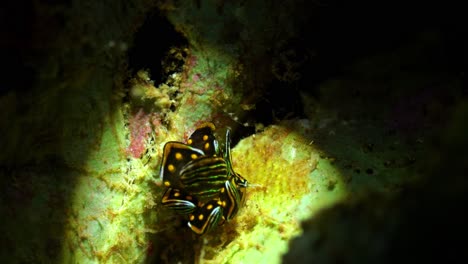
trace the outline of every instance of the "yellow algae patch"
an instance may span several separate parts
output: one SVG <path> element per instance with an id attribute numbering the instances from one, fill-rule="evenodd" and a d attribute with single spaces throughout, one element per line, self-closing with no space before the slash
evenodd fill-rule
<path id="1" fill-rule="evenodd" d="M 280 263 L 282 254 L 287 251 L 288 241 L 301 232 L 299 222 L 311 216 L 319 208 L 314 204 L 317 200 L 316 196 L 326 192 L 326 188 L 317 188 L 318 184 L 314 177 L 319 159 L 319 154 L 302 135 L 288 126 L 275 125 L 268 127 L 261 133 L 256 134 L 242 140 L 232 151 L 233 166 L 235 171 L 247 179 L 250 185 L 247 189 L 246 203 L 241 208 L 237 216 L 231 221 L 226 223 L 220 230 L 205 236 L 205 244 L 199 257 L 199 263 Z M 336 200 L 342 195 L 336 195 Z M 326 203 L 317 203 L 322 206 Z"/>

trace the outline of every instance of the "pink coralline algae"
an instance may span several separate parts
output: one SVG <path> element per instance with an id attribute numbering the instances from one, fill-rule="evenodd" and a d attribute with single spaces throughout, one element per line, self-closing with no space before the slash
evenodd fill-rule
<path id="1" fill-rule="evenodd" d="M 129 120 L 130 140 L 130 144 L 127 149 L 127 153 L 131 154 L 134 158 L 140 158 L 143 153 L 144 153 L 146 149 L 145 144 L 152 130 L 151 125 L 151 114 L 146 114 L 141 108 L 137 113 L 131 116 Z"/>
<path id="2" fill-rule="evenodd" d="M 197 73 L 193 75 L 192 78 L 193 82 L 197 82 L 200 81 L 201 77 L 201 74 L 199 73 Z"/>
<path id="3" fill-rule="evenodd" d="M 198 60 L 197 56 L 194 55 L 190 55 L 187 60 L 186 63 L 188 69 L 190 70 L 196 66 L 198 61 Z"/>

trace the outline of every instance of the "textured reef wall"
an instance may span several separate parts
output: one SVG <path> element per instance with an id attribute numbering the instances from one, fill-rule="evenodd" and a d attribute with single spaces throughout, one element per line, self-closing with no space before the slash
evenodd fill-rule
<path id="1" fill-rule="evenodd" d="M 11 42 L 1 43 L 2 50 L 18 52 L 23 63 L 11 64 L 1 85 L 0 104 L 0 175 L 2 190 L 0 195 L 1 231 L 0 260 L 9 263 L 238 263 L 379 262 L 391 255 L 397 261 L 409 247 L 418 256 L 425 254 L 424 246 L 435 248 L 439 245 L 420 238 L 435 226 L 438 240 L 445 241 L 444 227 L 453 232 L 462 225 L 432 214 L 458 216 L 466 182 L 460 171 L 466 171 L 464 148 L 466 144 L 466 90 L 455 50 L 462 46 L 440 27 L 417 29 L 404 36 L 391 31 L 396 25 L 381 24 L 382 33 L 369 34 L 365 23 L 355 21 L 363 4 L 356 3 L 355 9 L 320 1 L 309 8 L 301 1 L 208 1 L 70 1 L 64 4 L 37 3 L 33 6 L 14 6 L 12 14 L 21 13 L 25 21 L 7 35 Z M 214 122 L 222 146 L 227 127 L 233 130 L 233 168 L 249 181 L 246 201 L 235 218 L 203 236 L 194 235 L 182 217 L 160 204 L 164 190 L 159 173 L 164 143 L 172 140 L 185 142 L 196 127 L 207 121 Z M 349 26 L 337 22 L 341 16 L 350 18 Z M 413 226 L 432 218 L 418 229 Z M 6 63 L 17 61 L 11 55 Z M 459 253 L 454 245 L 452 255 Z"/>

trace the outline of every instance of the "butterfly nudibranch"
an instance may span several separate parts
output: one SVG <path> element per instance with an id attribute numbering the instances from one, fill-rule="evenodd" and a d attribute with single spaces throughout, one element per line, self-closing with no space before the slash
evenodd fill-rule
<path id="1" fill-rule="evenodd" d="M 160 171 L 160 177 L 166 189 L 161 202 L 164 205 L 179 213 L 188 217 L 188 225 L 193 232 L 200 235 L 233 218 L 237 213 L 244 200 L 248 181 L 233 170 L 230 149 L 230 129 L 226 133 L 225 151 L 220 150 L 214 134 L 215 128 L 214 123 L 208 122 L 197 128 L 191 135 L 186 144 L 181 142 L 172 141 L 165 143 Z"/>

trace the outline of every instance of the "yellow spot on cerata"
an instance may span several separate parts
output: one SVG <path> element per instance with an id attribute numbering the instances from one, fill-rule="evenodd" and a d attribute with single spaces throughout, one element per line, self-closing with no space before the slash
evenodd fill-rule
<path id="1" fill-rule="evenodd" d="M 196 218 L 195 217 L 192 213 L 189 218 L 191 222 L 192 221 Z"/>
<path id="2" fill-rule="evenodd" d="M 193 141 L 192 139 L 189 139 L 187 143 L 190 145 L 194 142 Z"/>
<path id="3" fill-rule="evenodd" d="M 177 160 L 181 160 L 183 157 L 181 153 L 177 152 L 175 155 L 175 157 Z"/>
<path id="4" fill-rule="evenodd" d="M 210 203 L 207 207 L 208 210 L 211 210 L 213 207 L 212 203 L 211 205 Z"/>
<path id="5" fill-rule="evenodd" d="M 169 181 L 165 181 L 164 184 L 167 188 L 168 187 L 170 186 L 170 182 Z"/>
<path id="6" fill-rule="evenodd" d="M 174 165 L 170 164 L 167 166 L 167 167 L 169 171 L 170 172 L 174 172 L 175 170 L 175 169 Z"/>
<path id="7" fill-rule="evenodd" d="M 192 196 L 186 196 L 185 198 L 188 200 L 192 200 Z"/>
<path id="8" fill-rule="evenodd" d="M 174 195 L 174 197 L 179 197 L 180 195 L 180 193 L 179 192 L 175 192 Z"/>
<path id="9" fill-rule="evenodd" d="M 217 205 L 222 205 L 222 202 L 220 201 L 216 202 L 219 204 Z"/>
<path id="10" fill-rule="evenodd" d="M 224 193 L 225 189 L 223 188 L 221 188 L 220 192 L 221 190 L 221 193 Z"/>
<path id="11" fill-rule="evenodd" d="M 191 154 L 191 158 L 194 159 L 198 158 L 197 157 L 197 155 L 195 154 Z"/>
<path id="12" fill-rule="evenodd" d="M 206 142 L 204 146 L 205 150 L 208 150 L 210 146 L 211 145 L 207 142 L 207 144 Z"/>
<path id="13" fill-rule="evenodd" d="M 226 207 L 226 201 L 223 201 L 222 204 L 223 207 Z"/>
<path id="14" fill-rule="evenodd" d="M 208 135 L 204 135 L 203 138 L 204 141 L 208 140 Z"/>
<path id="15" fill-rule="evenodd" d="M 201 214 L 198 216 L 198 218 L 200 221 L 203 220 L 204 216 L 205 215 Z"/>

